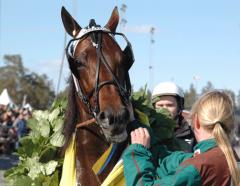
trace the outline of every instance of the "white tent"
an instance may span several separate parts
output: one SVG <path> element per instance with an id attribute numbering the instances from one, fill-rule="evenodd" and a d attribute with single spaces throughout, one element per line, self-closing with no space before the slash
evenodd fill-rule
<path id="1" fill-rule="evenodd" d="M 28 103 L 24 105 L 23 108 L 28 109 L 30 111 L 32 111 L 32 106 Z"/>
<path id="2" fill-rule="evenodd" d="M 0 96 L 0 104 L 2 105 L 6 105 L 10 104 L 14 105 L 14 104 L 8 93 L 7 89 L 5 88 L 2 92 Z"/>

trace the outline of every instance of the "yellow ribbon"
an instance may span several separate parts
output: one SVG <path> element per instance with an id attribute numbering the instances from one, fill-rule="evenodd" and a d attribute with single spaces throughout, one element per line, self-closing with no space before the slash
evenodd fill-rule
<path id="1" fill-rule="evenodd" d="M 96 176 L 97 174 L 100 170 L 106 161 L 112 149 L 112 143 L 110 146 L 103 154 L 95 163 L 92 168 L 92 169 L 94 172 Z"/>
<path id="2" fill-rule="evenodd" d="M 125 186 L 124 168 L 123 164 L 123 160 L 121 159 L 115 166 L 108 176 L 104 181 L 101 186 Z"/>
<path id="3" fill-rule="evenodd" d="M 72 139 L 65 153 L 63 165 L 62 175 L 61 179 L 60 184 L 59 186 L 76 186 L 76 147 L 75 132 L 72 137 Z"/>

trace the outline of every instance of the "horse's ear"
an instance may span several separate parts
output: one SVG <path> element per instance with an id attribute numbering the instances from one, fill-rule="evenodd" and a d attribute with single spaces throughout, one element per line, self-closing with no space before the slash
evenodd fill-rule
<path id="1" fill-rule="evenodd" d="M 111 32 L 115 32 L 118 24 L 119 22 L 119 16 L 118 9 L 116 6 L 113 10 L 113 11 L 109 20 L 108 19 L 108 23 L 104 26 L 109 29 L 110 29 Z"/>
<path id="2" fill-rule="evenodd" d="M 65 8 L 66 7 L 62 7 L 61 12 L 61 16 L 64 27 L 67 33 L 73 37 L 76 37 L 79 32 L 80 32 L 81 28 L 80 26 L 69 13 Z"/>

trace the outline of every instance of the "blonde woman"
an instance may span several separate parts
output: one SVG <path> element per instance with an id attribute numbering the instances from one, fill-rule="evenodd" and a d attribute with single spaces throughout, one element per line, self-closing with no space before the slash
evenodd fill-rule
<path id="1" fill-rule="evenodd" d="M 125 152 L 123 157 L 124 163 L 124 172 L 126 180 L 126 184 L 129 186 L 134 185 L 140 185 L 144 186 L 153 185 L 170 186 L 177 185 L 188 186 L 192 185 L 219 186 L 227 186 L 232 184 L 235 186 L 240 186 L 240 173 L 237 167 L 237 162 L 239 159 L 232 149 L 229 140 L 231 133 L 231 131 L 234 127 L 234 119 L 233 104 L 231 99 L 227 94 L 222 91 L 216 90 L 205 94 L 195 103 L 192 109 L 192 127 L 198 143 L 194 148 L 194 153 L 186 153 L 181 151 L 169 152 L 164 146 L 160 146 L 159 152 L 161 152 L 157 163 L 152 161 L 153 160 L 152 153 L 148 150 L 150 146 L 150 138 L 148 130 L 144 128 L 138 128 L 131 133 L 131 137 L 132 143 Z"/>

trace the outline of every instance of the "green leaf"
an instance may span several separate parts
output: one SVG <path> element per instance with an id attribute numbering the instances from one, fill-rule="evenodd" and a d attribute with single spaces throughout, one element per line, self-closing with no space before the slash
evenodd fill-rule
<path id="1" fill-rule="evenodd" d="M 33 130 L 37 130 L 36 129 L 38 123 L 38 120 L 34 118 L 30 118 L 27 123 L 28 127 Z"/>
<path id="2" fill-rule="evenodd" d="M 24 164 L 20 162 L 17 167 L 14 167 L 5 171 L 4 176 L 6 178 L 17 177 L 27 172 L 26 167 L 25 169 L 25 164 Z"/>
<path id="3" fill-rule="evenodd" d="M 41 145 L 42 145 L 44 141 L 44 139 L 47 139 L 42 136 L 41 135 L 39 131 L 32 131 L 29 135 L 29 139 L 30 137 L 32 141 L 34 145 L 35 145 L 34 150 L 35 151 L 39 152 L 39 149 L 43 148 L 38 146 Z M 35 135 L 36 134 L 38 135 Z"/>
<path id="4" fill-rule="evenodd" d="M 58 174 L 59 174 L 58 170 L 56 170 L 53 175 L 49 176 L 46 176 L 44 181 L 42 185 L 45 186 L 59 186 L 60 179 L 59 181 Z"/>
<path id="5" fill-rule="evenodd" d="M 44 166 L 43 164 L 39 162 L 39 157 L 35 156 L 31 158 L 27 158 L 26 165 L 27 169 L 29 170 L 28 175 L 32 180 L 33 180 L 38 177 L 40 173 L 46 174 L 45 173 Z"/>
<path id="6" fill-rule="evenodd" d="M 55 170 L 58 164 L 58 162 L 57 161 L 53 161 L 53 160 L 49 162 L 44 165 L 45 170 L 46 174 L 47 175 L 48 175 L 52 174 Z"/>
<path id="7" fill-rule="evenodd" d="M 48 110 L 43 111 L 39 110 L 33 112 L 33 116 L 36 120 L 41 121 L 43 119 L 48 119 L 49 112 L 48 111 Z"/>
<path id="8" fill-rule="evenodd" d="M 32 179 L 31 181 L 30 177 L 23 175 L 19 175 L 21 176 L 16 177 L 13 179 L 7 180 L 8 184 L 6 185 L 17 186 L 31 186 L 32 184 Z"/>
<path id="9" fill-rule="evenodd" d="M 32 139 L 33 143 L 36 143 L 36 139 L 37 140 L 41 137 L 41 133 L 40 133 L 39 129 L 34 129 L 36 130 L 31 130 L 28 136 Z"/>
<path id="10" fill-rule="evenodd" d="M 144 113 L 140 111 L 137 109 L 134 110 L 134 111 L 137 115 L 138 118 L 141 123 L 146 125 L 149 126 L 150 126 L 149 120 L 148 116 Z"/>
<path id="11" fill-rule="evenodd" d="M 53 109 L 57 107 L 61 104 L 61 100 L 56 100 L 52 103 L 51 108 L 53 108 Z"/>
<path id="12" fill-rule="evenodd" d="M 56 147 L 51 146 L 46 148 L 41 152 L 42 153 L 38 156 L 40 157 L 39 161 L 43 163 L 45 163 L 57 157 L 56 156 L 57 151 Z"/>
<path id="13" fill-rule="evenodd" d="M 58 118 L 54 120 L 52 124 L 53 128 L 54 133 L 55 132 L 59 130 L 62 130 L 63 126 L 63 122 L 64 122 L 62 118 Z"/>
<path id="14" fill-rule="evenodd" d="M 40 128 L 38 129 L 41 135 L 42 136 L 46 138 L 49 137 L 50 130 L 50 126 L 48 121 L 46 119 L 42 119 L 39 123 L 38 127 Z"/>
<path id="15" fill-rule="evenodd" d="M 56 99 L 53 103 L 51 107 L 51 111 L 52 110 L 58 107 L 61 108 L 66 108 L 67 100 L 68 99 L 64 98 L 62 99 Z"/>
<path id="16" fill-rule="evenodd" d="M 168 139 L 172 138 L 174 133 L 174 129 L 176 125 L 176 123 L 172 118 L 170 113 L 167 109 L 163 109 L 164 108 L 160 109 L 156 110 L 158 111 L 152 112 L 152 118 L 150 124 L 151 128 L 152 128 L 154 133 L 158 139 L 162 140 L 164 139 Z"/>
<path id="17" fill-rule="evenodd" d="M 64 143 L 64 138 L 65 140 L 63 133 L 62 135 L 62 131 L 60 130 L 58 131 L 52 135 L 52 138 L 51 136 L 50 142 L 53 146 L 58 147 L 62 147 Z"/>
<path id="18" fill-rule="evenodd" d="M 56 119 L 60 113 L 60 109 L 58 107 L 56 108 L 49 114 L 48 119 L 51 124 L 55 118 Z"/>
<path id="19" fill-rule="evenodd" d="M 38 137 L 39 133 L 44 137 L 49 137 L 50 129 L 50 125 L 47 119 L 48 119 L 49 112 L 47 111 L 35 111 L 33 114 L 33 115 L 35 118 L 35 120 L 32 120 L 32 123 L 30 123 L 31 129 L 32 127 L 33 132 L 32 136 Z"/>
<path id="20" fill-rule="evenodd" d="M 63 100 L 60 107 L 62 112 L 63 111 L 66 109 L 68 101 L 67 103 L 67 99 L 66 99 L 64 100 Z"/>
<path id="21" fill-rule="evenodd" d="M 45 181 L 48 179 L 50 179 L 48 176 L 44 175 L 41 173 L 38 177 L 34 179 L 32 185 L 37 186 L 45 186 Z"/>
<path id="22" fill-rule="evenodd" d="M 58 186 L 60 181 L 58 177 L 58 171 L 55 171 L 53 175 L 52 174 L 51 179 L 49 185 L 46 186 Z"/>
<path id="23" fill-rule="evenodd" d="M 21 156 L 25 157 L 23 156 L 27 156 L 31 157 L 34 150 L 34 145 L 31 138 L 28 136 L 21 138 L 20 141 L 21 146 L 19 147 L 17 151 L 19 153 L 17 154 Z"/>

